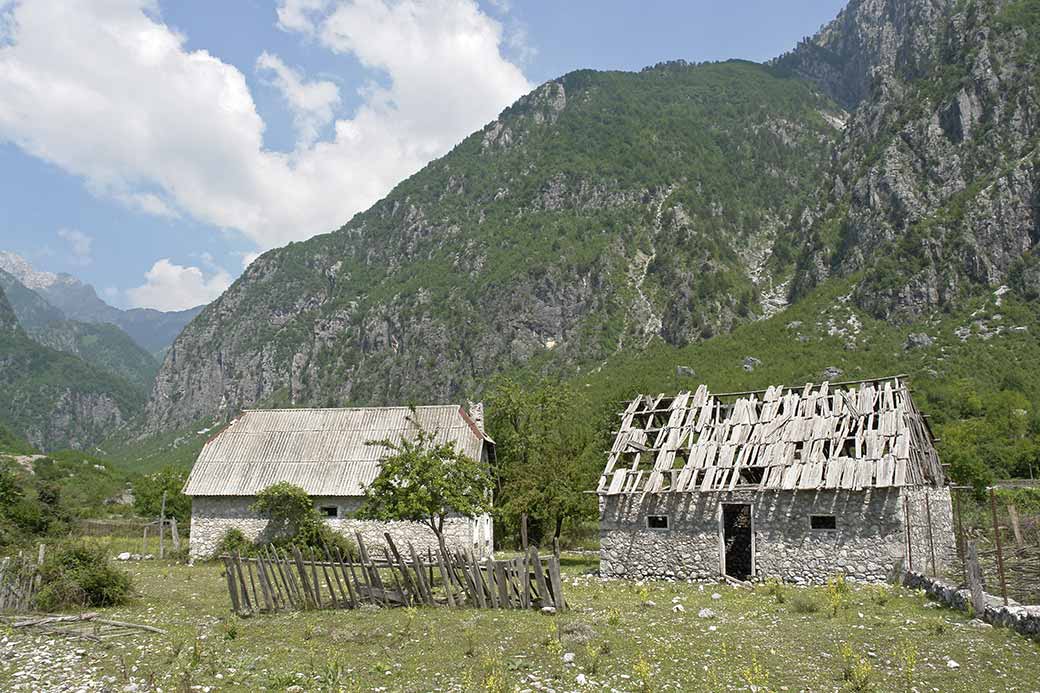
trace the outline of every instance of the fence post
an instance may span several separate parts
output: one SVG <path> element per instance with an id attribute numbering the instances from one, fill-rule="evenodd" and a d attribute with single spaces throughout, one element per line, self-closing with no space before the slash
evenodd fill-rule
<path id="1" fill-rule="evenodd" d="M 969 541 L 967 545 L 965 563 L 966 580 L 970 591 L 972 605 L 976 618 L 983 620 L 986 604 L 985 593 L 982 582 L 981 570 L 978 562 L 976 545 L 974 541 Z"/>
<path id="2" fill-rule="evenodd" d="M 968 580 L 968 576 L 966 562 L 966 553 L 964 543 L 964 537 L 962 517 L 962 513 L 959 500 L 959 493 L 957 488 L 952 488 L 951 493 L 953 500 L 953 508 L 956 516 L 957 538 L 957 545 L 958 557 L 961 563 L 963 575 L 966 584 Z"/>
<path id="3" fill-rule="evenodd" d="M 527 512 L 523 512 L 521 516 L 521 547 L 525 555 L 528 551 L 528 516 Z"/>
<path id="4" fill-rule="evenodd" d="M 906 527 L 906 538 L 907 572 L 913 572 L 912 553 L 912 536 L 909 509 L 908 500 L 904 494 L 904 511 Z"/>
<path id="5" fill-rule="evenodd" d="M 930 552 L 931 566 L 931 575 L 936 578 L 937 574 L 932 525 L 932 518 L 930 508 L 930 494 L 927 488 L 925 492 L 926 510 L 926 517 L 928 525 L 927 532 Z"/>
<path id="6" fill-rule="evenodd" d="M 999 531 L 995 491 L 991 486 L 990 491 L 991 508 L 996 547 L 998 572 L 1004 605 L 1008 605 L 1007 589 L 1005 575 L 1002 548 L 1002 544 Z"/>
<path id="7" fill-rule="evenodd" d="M 167 494 L 165 490 L 164 490 L 162 495 L 159 525 L 159 558 L 164 559 L 164 540 L 165 534 L 164 530 L 165 526 L 165 513 Z"/>

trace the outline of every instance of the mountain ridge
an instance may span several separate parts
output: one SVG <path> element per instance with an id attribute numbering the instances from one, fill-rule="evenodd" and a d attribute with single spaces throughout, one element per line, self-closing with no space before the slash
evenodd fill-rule
<path id="1" fill-rule="evenodd" d="M 53 308 L 61 313 L 64 318 L 83 323 L 108 323 L 120 328 L 143 349 L 154 356 L 160 357 L 183 327 L 203 309 L 202 305 L 179 311 L 160 311 L 149 308 L 120 309 L 107 304 L 98 296 L 94 287 L 66 273 L 59 274 L 38 270 L 22 257 L 9 251 L 0 251 L 0 269 L 21 283 L 23 287 L 33 292 Z"/>

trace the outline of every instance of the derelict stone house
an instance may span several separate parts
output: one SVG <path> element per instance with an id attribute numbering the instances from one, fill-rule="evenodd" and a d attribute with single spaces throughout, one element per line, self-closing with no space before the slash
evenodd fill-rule
<path id="1" fill-rule="evenodd" d="M 726 575 L 744 580 L 774 577 L 797 582 L 820 582 L 839 571 L 864 581 L 880 581 L 909 567 L 923 571 L 940 570 L 954 549 L 950 490 L 926 420 L 916 408 L 901 376 L 875 381 L 788 388 L 779 386 L 756 392 L 713 394 L 703 387 L 673 396 L 639 396 L 628 404 L 597 489 L 600 503 L 601 570 L 603 575 L 703 579 Z"/>
<path id="2" fill-rule="evenodd" d="M 255 410 L 246 411 L 203 447 L 183 490 L 192 500 L 190 555 L 195 558 L 209 557 L 226 531 L 235 526 L 251 539 L 259 538 L 269 522 L 249 508 L 259 491 L 282 480 L 304 488 L 333 529 L 350 535 L 359 530 L 365 539 L 381 544 L 386 530 L 403 543 L 411 541 L 417 549 L 436 548 L 436 538 L 431 529 L 419 523 L 363 521 L 350 517 L 360 507 L 366 487 L 375 479 L 387 449 L 367 442 L 386 439 L 397 441 L 415 434 L 417 425 L 436 434 L 438 442 L 453 441 L 458 449 L 475 460 L 487 463 L 494 454 L 494 442 L 484 433 L 482 405 L 471 405 L 471 413 L 457 405 L 419 406 L 413 411 L 406 407 Z M 444 530 L 446 543 L 484 555 L 491 553 L 493 533 L 490 515 L 474 518 L 448 517 Z"/>

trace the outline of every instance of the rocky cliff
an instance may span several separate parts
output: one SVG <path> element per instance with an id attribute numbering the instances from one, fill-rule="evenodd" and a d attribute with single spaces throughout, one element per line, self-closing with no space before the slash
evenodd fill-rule
<path id="1" fill-rule="evenodd" d="M 0 422 L 40 449 L 49 450 L 68 447 L 88 448 L 104 438 L 117 432 L 135 412 L 141 411 L 143 396 L 125 381 L 96 368 L 73 356 L 55 351 L 32 341 L 21 327 L 2 289 L 0 289 L 0 393 Z"/>
<path id="2" fill-rule="evenodd" d="M 820 174 L 840 129 L 842 110 L 803 81 L 755 64 L 737 62 L 707 65 L 663 64 L 638 74 L 577 72 L 543 85 L 340 230 L 263 255 L 224 295 L 187 326 L 167 355 L 148 406 L 148 426 L 153 431 L 180 427 L 209 416 L 224 417 L 259 402 L 320 405 L 450 399 L 477 389 L 497 372 L 528 363 L 572 370 L 658 338 L 677 344 L 702 339 L 774 310 L 782 299 L 783 268 L 767 263 L 782 231 Z"/>
<path id="3" fill-rule="evenodd" d="M 1040 172 L 1037 149 L 1040 120 L 1040 10 L 1036 2 L 926 2 L 922 0 L 867 0 L 851 4 L 838 20 L 779 62 L 815 80 L 831 92 L 833 74 L 820 65 L 839 66 L 865 78 L 852 80 L 856 90 L 834 94 L 856 104 L 818 197 L 824 202 L 806 213 L 801 231 L 806 241 L 793 291 L 794 299 L 830 276 L 859 276 L 854 300 L 876 316 L 907 321 L 921 318 L 938 309 L 949 309 L 967 296 L 1017 281 L 1029 283 L 1035 261 L 1031 252 L 1040 236 Z M 865 66 L 847 58 L 847 46 L 867 45 Z"/>
<path id="4" fill-rule="evenodd" d="M 653 341 L 682 346 L 775 313 L 826 282 L 854 282 L 847 300 L 876 317 L 913 322 L 1005 283 L 1040 296 L 1040 266 L 1031 258 L 1039 227 L 1036 145 L 1040 11 L 1035 0 L 853 0 L 834 22 L 771 65 L 665 63 L 638 74 L 577 72 L 543 85 L 340 230 L 266 254 L 180 334 L 163 364 L 147 408 L 148 431 L 171 430 L 259 403 L 326 405 L 448 399 L 477 390 L 497 372 L 521 366 L 572 373 L 597 366 L 613 354 L 637 352 Z"/>

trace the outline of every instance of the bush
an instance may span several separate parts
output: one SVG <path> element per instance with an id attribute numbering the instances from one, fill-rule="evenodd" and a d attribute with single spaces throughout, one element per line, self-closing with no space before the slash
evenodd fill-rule
<path id="1" fill-rule="evenodd" d="M 358 557 L 358 550 L 354 543 L 344 536 L 332 530 L 314 506 L 313 501 L 302 488 L 286 482 L 280 482 L 264 489 L 257 495 L 257 499 L 250 507 L 255 511 L 269 518 L 270 523 L 264 537 L 258 540 L 256 544 L 269 543 L 279 547 L 287 547 L 293 545 L 312 548 L 322 551 L 327 547 L 332 550 L 338 547 L 345 556 Z"/>
<path id="2" fill-rule="evenodd" d="M 132 589 L 130 575 L 111 564 L 105 550 L 99 546 L 92 546 L 82 542 L 55 547 L 46 558 L 40 572 L 42 585 L 36 596 L 36 607 L 45 611 L 82 607 L 99 607 L 121 605 L 129 600 Z"/>
<path id="3" fill-rule="evenodd" d="M 819 604 L 803 592 L 799 591 L 790 600 L 792 610 L 796 613 L 808 614 L 809 613 L 815 613 L 819 611 Z"/>
<path id="4" fill-rule="evenodd" d="M 244 555 L 251 555 L 254 545 L 239 528 L 230 528 L 223 534 L 214 551 L 214 557 L 219 557 L 226 554 L 232 555 L 238 552 Z"/>

